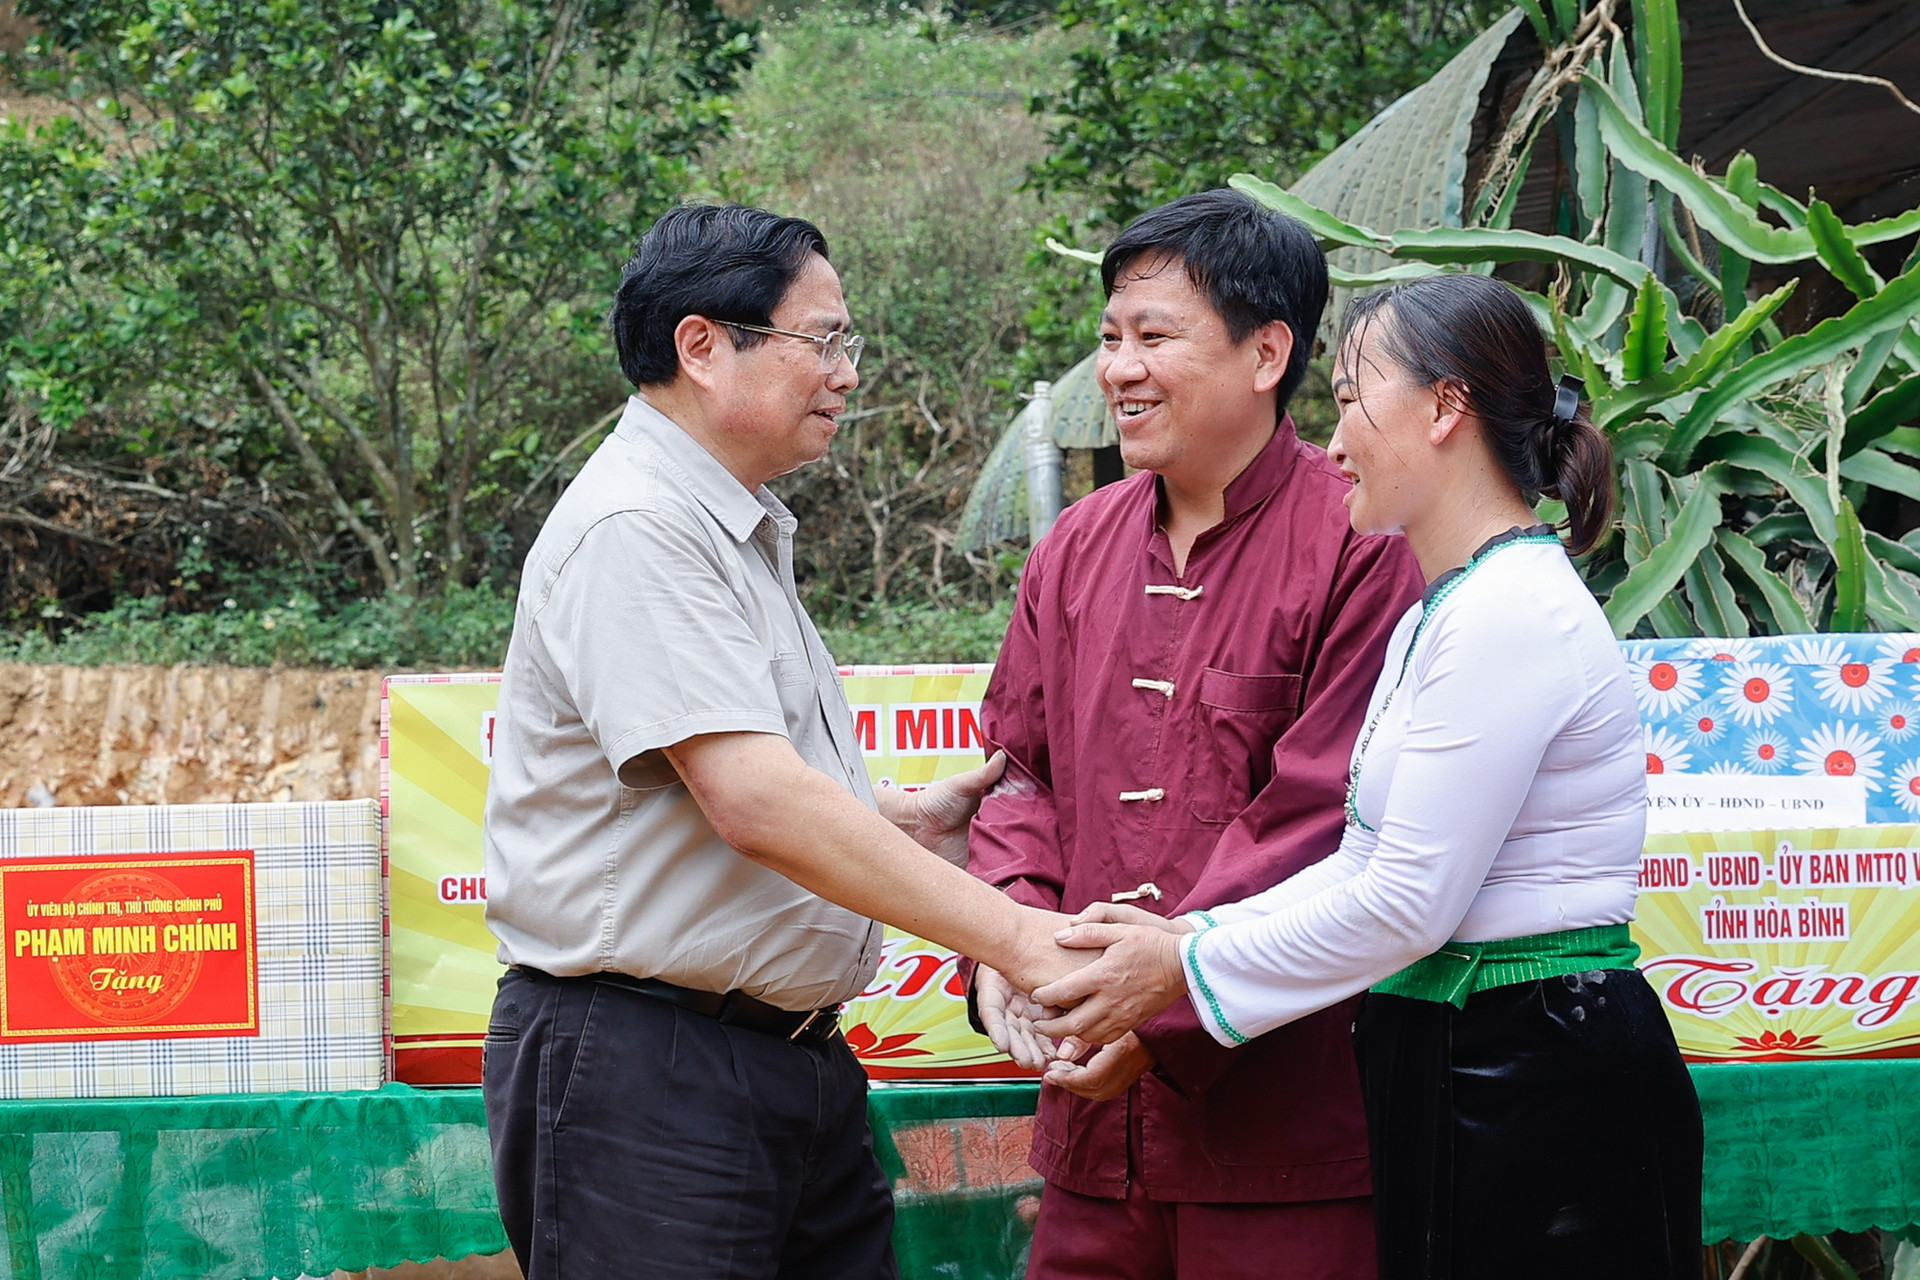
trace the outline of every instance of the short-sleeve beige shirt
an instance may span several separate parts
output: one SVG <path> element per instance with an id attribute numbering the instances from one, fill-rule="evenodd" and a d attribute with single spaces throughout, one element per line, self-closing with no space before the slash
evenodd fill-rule
<path id="1" fill-rule="evenodd" d="M 803 1011 L 852 999 L 870 981 L 878 960 L 881 928 L 747 859 L 721 840 L 660 750 L 695 735 L 738 730 L 782 734 L 809 765 L 838 780 L 870 807 L 875 803 L 835 667 L 796 595 L 792 569 L 794 517 L 765 487 L 751 494 L 691 437 L 640 397 L 631 399 L 618 426 L 562 495 L 526 559 L 504 672 L 484 828 L 489 925 L 500 941 L 499 958 L 565 976 L 610 970 L 714 992 L 740 990 L 784 1008 Z"/>

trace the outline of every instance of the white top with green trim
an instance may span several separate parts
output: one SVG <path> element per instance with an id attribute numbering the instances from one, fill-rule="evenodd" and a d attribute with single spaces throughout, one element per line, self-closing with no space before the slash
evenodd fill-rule
<path id="1" fill-rule="evenodd" d="M 1490 547 L 1406 614 L 1393 635 L 1356 753 L 1353 817 L 1335 854 L 1260 895 L 1187 916 L 1201 932 L 1182 942 L 1192 999 L 1213 1037 L 1232 1045 L 1352 996 L 1452 940 L 1487 941 L 1623 922 L 1632 918 L 1645 823 L 1645 761 L 1640 724 L 1624 661 L 1604 615 L 1555 540 L 1525 538 Z"/>

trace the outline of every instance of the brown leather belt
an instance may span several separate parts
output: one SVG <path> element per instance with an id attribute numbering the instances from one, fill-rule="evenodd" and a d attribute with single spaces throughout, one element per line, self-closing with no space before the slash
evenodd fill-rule
<path id="1" fill-rule="evenodd" d="M 641 978 L 618 972 L 604 971 L 586 975 L 558 976 L 524 965 L 517 965 L 520 970 L 537 979 L 560 982 L 589 982 L 629 990 L 712 1018 L 721 1023 L 801 1043 L 824 1043 L 837 1032 L 840 1006 L 798 1012 L 782 1009 L 737 990 L 724 993 L 713 993 L 684 987 L 655 978 Z"/>

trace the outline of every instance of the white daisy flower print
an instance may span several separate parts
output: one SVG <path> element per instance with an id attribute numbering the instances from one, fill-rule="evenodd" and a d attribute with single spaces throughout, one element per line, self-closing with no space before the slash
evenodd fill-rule
<path id="1" fill-rule="evenodd" d="M 1873 727 L 1876 734 L 1885 741 L 1903 741 L 1920 731 L 1920 713 L 1910 703 L 1896 702 L 1879 710 Z"/>
<path id="2" fill-rule="evenodd" d="M 1759 646 L 1750 638 L 1725 638 L 1706 637 L 1690 640 L 1686 646 L 1685 655 L 1690 658 L 1721 662 L 1752 661 L 1760 654 Z"/>
<path id="3" fill-rule="evenodd" d="M 1779 772 L 1787 766 L 1790 750 L 1786 735 L 1777 733 L 1763 732 L 1748 739 L 1738 760 L 1746 771 L 1756 774 L 1770 774 Z"/>
<path id="4" fill-rule="evenodd" d="M 1882 657 L 1893 664 L 1894 678 L 1898 680 L 1906 680 L 1915 692 L 1920 692 L 1920 633 L 1893 633 L 1881 637 L 1880 650 Z"/>
<path id="5" fill-rule="evenodd" d="M 1837 665 L 1848 660 L 1850 650 L 1838 640 L 1830 636 L 1801 638 L 1788 645 L 1786 653 L 1787 661 L 1803 665 Z"/>
<path id="6" fill-rule="evenodd" d="M 1809 667 L 1819 696 L 1827 705 L 1846 714 L 1860 714 L 1884 700 L 1892 690 L 1894 662 L 1886 657 L 1863 661 L 1838 640 L 1825 638 L 1800 642 L 1788 647 L 1787 658 L 1789 662 Z"/>
<path id="7" fill-rule="evenodd" d="M 1816 727 L 1796 753 L 1800 773 L 1843 777 L 1858 776 L 1868 780 L 1881 777 L 1882 754 L 1879 741 L 1859 726 L 1844 724 L 1823 724 Z"/>
<path id="8" fill-rule="evenodd" d="M 1789 668 L 1777 663 L 1734 661 L 1724 674 L 1721 693 L 1727 712 L 1740 723 L 1747 726 L 1770 724 L 1792 706 L 1792 692 Z"/>
<path id="9" fill-rule="evenodd" d="M 1630 663 L 1630 674 L 1637 700 L 1644 716 L 1670 717 L 1699 699 L 1704 681 L 1696 662 L 1653 657 Z"/>
<path id="10" fill-rule="evenodd" d="M 1889 789 L 1894 800 L 1908 815 L 1920 818 L 1920 758 L 1906 762 L 1894 771 L 1889 784 Z"/>
<path id="11" fill-rule="evenodd" d="M 1720 760 L 1712 764 L 1705 772 L 1710 775 L 1720 776 L 1749 777 L 1753 776 L 1752 771 L 1739 762 Z"/>
<path id="12" fill-rule="evenodd" d="M 1691 758 L 1690 753 L 1681 739 L 1663 727 L 1642 727 L 1646 754 L 1646 770 L 1648 774 L 1685 773 Z"/>
<path id="13" fill-rule="evenodd" d="M 1731 720 L 1716 704 L 1703 703 L 1690 711 L 1684 725 L 1687 737 L 1703 749 L 1710 751 L 1718 750 L 1727 740 L 1731 732 Z"/>
<path id="14" fill-rule="evenodd" d="M 1847 714 L 1858 714 L 1870 709 L 1886 698 L 1893 690 L 1894 664 L 1883 659 L 1870 662 L 1846 662 L 1835 668 L 1824 667 L 1815 669 L 1814 680 L 1822 700 L 1835 709 Z"/>
<path id="15" fill-rule="evenodd" d="M 1912 664 L 1916 673 L 1920 673 L 1920 633 L 1890 633 L 1880 637 L 1879 649 L 1882 657 L 1895 664 Z"/>

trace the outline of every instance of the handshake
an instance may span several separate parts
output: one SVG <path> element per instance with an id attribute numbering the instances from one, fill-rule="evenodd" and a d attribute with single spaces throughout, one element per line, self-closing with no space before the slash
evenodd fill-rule
<path id="1" fill-rule="evenodd" d="M 1055 913 L 1031 912 L 1053 935 L 1026 949 L 1032 960 L 1022 965 L 1017 980 L 983 964 L 976 972 L 974 994 L 981 1025 L 996 1048 L 1025 1068 L 1044 1072 L 1046 1081 L 1096 1101 L 1119 1095 L 1156 1063 L 1132 1029 L 1187 994 L 1187 982 L 1179 937 L 1192 931 L 1192 925 L 1124 904 L 1095 903 L 1063 923 Z"/>

